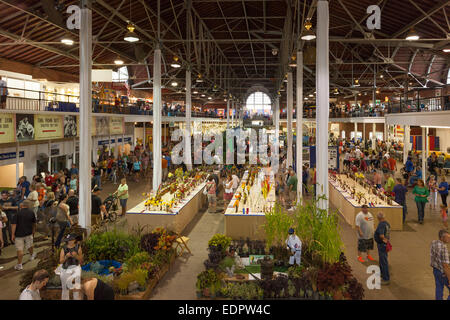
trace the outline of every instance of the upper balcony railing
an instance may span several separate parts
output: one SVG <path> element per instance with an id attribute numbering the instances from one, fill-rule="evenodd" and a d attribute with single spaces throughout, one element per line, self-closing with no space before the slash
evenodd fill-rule
<path id="1" fill-rule="evenodd" d="M 63 94 L 14 88 L 6 88 L 9 93 L 6 100 L 6 110 L 27 111 L 43 111 L 66 112 L 79 112 L 79 97 L 74 95 Z M 133 104 L 129 103 L 127 104 L 111 99 L 99 99 L 94 97 L 92 100 L 92 113 L 99 113 L 123 114 L 136 115 L 154 115 L 151 106 L 140 101 Z M 180 105 L 174 109 L 163 104 L 162 111 L 162 116 L 177 117 L 185 117 L 185 112 Z M 214 112 L 200 112 L 192 111 L 191 117 L 214 118 L 224 118 Z M 0 90 L 5 90 L 5 88 L 0 88 Z"/>

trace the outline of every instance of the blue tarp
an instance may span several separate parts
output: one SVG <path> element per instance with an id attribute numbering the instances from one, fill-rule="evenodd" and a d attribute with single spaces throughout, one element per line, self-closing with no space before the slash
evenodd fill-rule
<path id="1" fill-rule="evenodd" d="M 109 271 L 109 267 L 120 268 L 122 264 L 116 261 L 112 260 L 99 260 L 101 261 L 97 261 L 100 265 L 104 267 L 100 272 L 96 272 L 100 275 L 108 275 L 112 272 Z M 91 266 L 95 264 L 95 261 L 93 264 L 92 262 L 82 266 L 82 270 L 85 271 L 92 271 L 91 268 Z"/>

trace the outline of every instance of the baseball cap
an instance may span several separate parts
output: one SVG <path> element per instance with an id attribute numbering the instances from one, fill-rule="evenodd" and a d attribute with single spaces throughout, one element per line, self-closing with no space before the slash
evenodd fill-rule
<path id="1" fill-rule="evenodd" d="M 294 229 L 292 228 L 291 227 L 288 231 L 289 234 L 293 234 L 294 233 Z"/>
<path id="2" fill-rule="evenodd" d="M 71 234 L 68 234 L 63 240 L 63 242 L 66 242 L 76 240 L 76 239 L 75 235 Z"/>
<path id="3" fill-rule="evenodd" d="M 93 190 L 93 192 L 101 191 L 102 189 L 99 187 L 95 187 Z"/>

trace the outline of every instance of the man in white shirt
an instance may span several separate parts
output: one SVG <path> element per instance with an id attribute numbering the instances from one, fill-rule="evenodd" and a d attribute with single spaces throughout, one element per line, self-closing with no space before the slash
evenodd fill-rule
<path id="1" fill-rule="evenodd" d="M 368 210 L 368 205 L 362 205 L 362 211 L 357 214 L 355 221 L 355 226 L 357 231 L 358 241 L 358 261 L 364 264 L 365 260 L 362 257 L 362 252 L 366 252 L 368 260 L 374 261 L 370 254 L 370 250 L 373 250 L 374 224 L 374 219 L 372 215 Z"/>
<path id="2" fill-rule="evenodd" d="M 357 159 L 360 159 L 361 157 L 361 151 L 358 146 L 355 151 L 355 155 Z"/>
<path id="3" fill-rule="evenodd" d="M 235 172 L 234 171 L 232 175 L 232 179 L 233 185 L 232 183 L 233 192 L 236 192 L 237 188 L 238 190 L 240 180 L 238 176 L 237 176 Z"/>
<path id="4" fill-rule="evenodd" d="M 300 265 L 301 259 L 301 253 L 302 243 L 298 236 L 295 233 L 293 228 L 290 228 L 288 232 L 289 232 L 289 236 L 287 240 L 286 241 L 287 248 L 291 251 L 292 255 L 289 260 L 289 264 L 293 266 L 295 262 L 298 265 Z"/>
<path id="5" fill-rule="evenodd" d="M 32 283 L 23 290 L 19 298 L 19 300 L 41 300 L 40 294 L 39 290 L 46 286 L 49 279 L 49 275 L 47 271 L 43 269 L 42 269 L 35 272 L 32 279 Z"/>

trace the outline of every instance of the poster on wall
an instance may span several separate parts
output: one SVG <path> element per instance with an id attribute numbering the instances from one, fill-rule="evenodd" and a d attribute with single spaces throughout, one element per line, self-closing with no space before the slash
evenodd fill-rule
<path id="1" fill-rule="evenodd" d="M 64 137 L 67 138 L 76 137 L 78 136 L 77 129 L 77 120 L 76 116 L 71 115 L 68 115 L 64 116 Z"/>
<path id="2" fill-rule="evenodd" d="M 15 115 L 13 114 L 0 114 L 0 143 L 10 143 L 15 142 Z"/>
<path id="3" fill-rule="evenodd" d="M 109 120 L 109 134 L 113 135 L 118 134 L 124 134 L 125 129 L 124 128 L 124 118 L 120 117 L 110 117 Z"/>
<path id="4" fill-rule="evenodd" d="M 34 140 L 35 136 L 34 117 L 34 115 L 30 114 L 16 114 L 16 136 L 18 141 L 21 142 L 30 141 Z"/>
<path id="5" fill-rule="evenodd" d="M 105 117 L 95 117 L 93 123 L 92 133 L 98 136 L 107 135 L 109 135 L 109 123 L 107 118 Z"/>
<path id="6" fill-rule="evenodd" d="M 60 139 L 64 137 L 63 128 L 63 117 L 58 115 L 35 115 L 34 121 L 35 127 L 35 140 L 39 140 Z"/>

